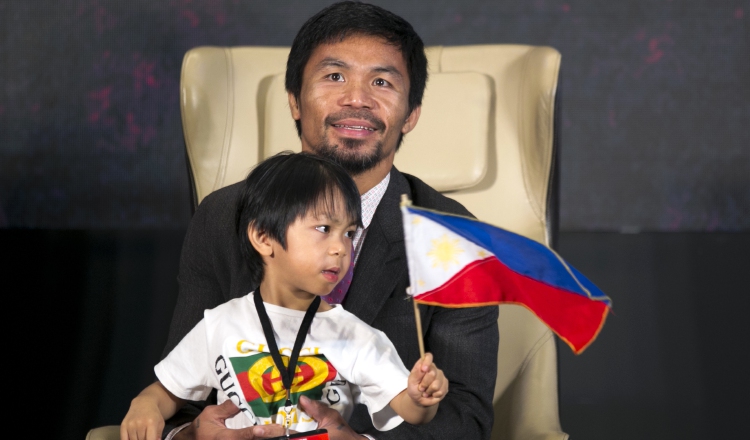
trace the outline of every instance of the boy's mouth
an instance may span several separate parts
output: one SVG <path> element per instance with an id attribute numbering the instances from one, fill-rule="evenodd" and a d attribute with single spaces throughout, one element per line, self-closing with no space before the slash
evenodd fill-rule
<path id="1" fill-rule="evenodd" d="M 323 274 L 324 278 L 330 282 L 337 282 L 338 280 L 338 275 L 340 271 L 340 269 L 335 267 L 334 268 L 324 269 L 321 273 Z"/>

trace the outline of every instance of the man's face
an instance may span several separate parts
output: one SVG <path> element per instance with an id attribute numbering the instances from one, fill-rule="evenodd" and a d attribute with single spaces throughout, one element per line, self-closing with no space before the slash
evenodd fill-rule
<path id="1" fill-rule="evenodd" d="M 381 165 L 390 170 L 400 137 L 413 129 L 419 117 L 420 107 L 408 113 L 409 79 L 405 60 L 398 48 L 377 37 L 355 35 L 338 42 L 318 46 L 313 52 L 304 69 L 299 101 L 290 93 L 289 100 L 293 118 L 301 121 L 301 132 L 302 150 L 329 157 L 343 165 L 349 173 L 356 176 Z"/>

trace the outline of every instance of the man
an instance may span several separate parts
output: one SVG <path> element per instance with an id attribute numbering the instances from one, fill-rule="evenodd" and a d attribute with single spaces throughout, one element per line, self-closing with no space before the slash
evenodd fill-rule
<path id="1" fill-rule="evenodd" d="M 286 83 L 292 116 L 296 122 L 303 150 L 329 157 L 342 164 L 353 177 L 362 196 L 364 229 L 355 236 L 355 268 L 349 290 L 330 295 L 359 318 L 386 333 L 396 347 L 405 365 L 412 365 L 420 357 L 412 306 L 404 299 L 408 276 L 399 205 L 401 195 L 406 193 L 415 205 L 470 216 L 460 204 L 443 196 L 414 177 L 399 172 L 393 166 L 394 157 L 403 137 L 417 125 L 427 76 L 427 64 L 422 41 L 407 21 L 381 8 L 363 3 L 343 2 L 329 6 L 308 20 L 296 36 L 287 62 Z M 457 309 L 421 307 L 425 350 L 432 352 L 450 382 L 450 390 L 432 423 L 419 427 L 403 424 L 391 431 L 381 432 L 374 429 L 366 409 L 360 405 L 347 423 L 335 411 L 302 399 L 300 405 L 328 431 L 331 439 L 459 439 L 481 439 L 490 437 L 493 416 L 492 399 L 495 381 L 498 338 L 497 307 Z M 237 183 L 210 194 L 197 209 L 185 239 L 178 278 L 180 291 L 164 355 L 203 317 L 203 311 L 254 289 L 237 244 L 235 221 L 235 202 L 238 192 Z M 186 418 L 170 420 L 164 432 L 175 438 L 267 438 L 283 434 L 279 426 L 258 426 L 244 430 L 227 431 L 222 421 L 238 412 L 231 405 L 207 406 L 191 423 L 181 424 Z"/>

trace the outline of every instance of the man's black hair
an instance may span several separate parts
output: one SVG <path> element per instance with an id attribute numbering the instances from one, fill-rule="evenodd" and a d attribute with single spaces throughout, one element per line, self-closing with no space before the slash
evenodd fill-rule
<path id="1" fill-rule="evenodd" d="M 408 110 L 409 114 L 417 107 L 421 105 L 427 78 L 427 61 L 422 40 L 406 20 L 378 6 L 354 1 L 343 1 L 329 6 L 317 13 L 305 22 L 294 39 L 287 62 L 285 85 L 287 92 L 292 93 L 299 103 L 304 70 L 314 50 L 321 45 L 343 40 L 347 37 L 357 35 L 380 37 L 400 50 L 406 62 L 410 84 L 408 100 Z M 297 119 L 296 123 L 298 134 L 301 135 L 301 122 Z"/>
<path id="2" fill-rule="evenodd" d="M 250 268 L 253 285 L 259 286 L 264 274 L 264 264 L 261 256 L 250 243 L 248 236 L 248 228 L 251 224 L 258 230 L 265 233 L 286 249 L 286 236 L 288 227 L 298 219 L 310 212 L 317 214 L 332 213 L 336 207 L 345 211 L 348 218 L 353 219 L 357 226 L 361 226 L 361 199 L 356 185 L 350 176 L 340 165 L 326 158 L 308 153 L 281 152 L 257 164 L 246 178 L 238 201 L 236 215 L 236 226 L 242 252 Z M 345 206 L 334 206 L 340 194 Z"/>

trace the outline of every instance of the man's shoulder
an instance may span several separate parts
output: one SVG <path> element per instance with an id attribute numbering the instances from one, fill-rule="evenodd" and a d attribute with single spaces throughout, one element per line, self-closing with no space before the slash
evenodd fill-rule
<path id="1" fill-rule="evenodd" d="M 194 217 L 200 218 L 204 217 L 208 219 L 234 217 L 236 212 L 237 200 L 241 194 L 244 182 L 241 181 L 218 189 L 210 193 L 203 198 L 195 212 Z"/>
<path id="2" fill-rule="evenodd" d="M 202 207 L 214 207 L 217 205 L 223 206 L 227 203 L 234 203 L 242 190 L 244 181 L 240 181 L 220 188 L 206 195 L 199 205 L 198 210 Z"/>
<path id="3" fill-rule="evenodd" d="M 409 174 L 401 172 L 400 174 L 405 178 L 411 188 L 412 198 L 412 203 L 416 206 L 454 214 L 473 217 L 473 215 L 460 203 L 455 200 L 448 197 L 439 192 L 417 177 Z"/>

